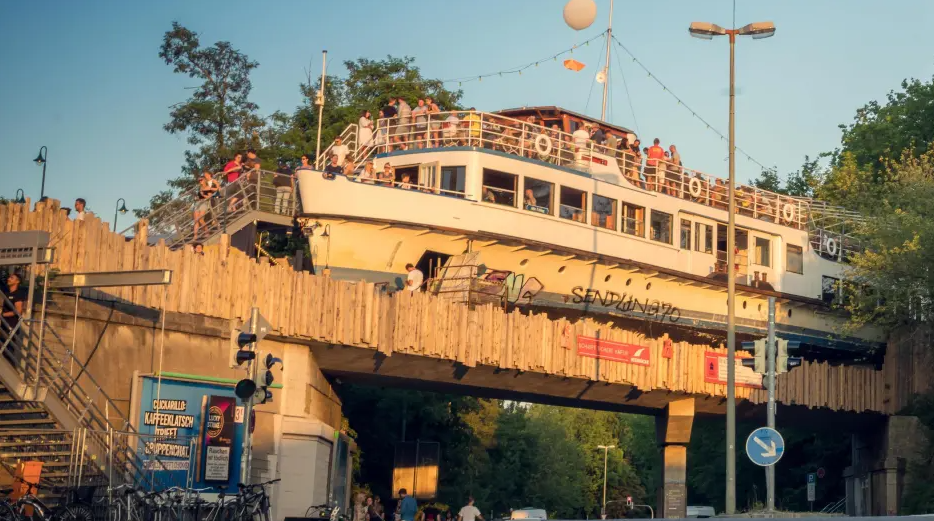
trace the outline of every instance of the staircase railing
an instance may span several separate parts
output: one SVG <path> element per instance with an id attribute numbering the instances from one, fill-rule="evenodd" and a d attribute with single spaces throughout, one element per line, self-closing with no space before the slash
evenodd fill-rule
<path id="1" fill-rule="evenodd" d="M 846 496 L 834 502 L 830 503 L 821 509 L 820 513 L 829 514 L 833 514 L 841 512 L 845 509 L 847 497 Z"/>
<path id="2" fill-rule="evenodd" d="M 144 469 L 142 461 L 128 441 L 115 446 L 104 433 L 114 430 L 136 433 L 129 419 L 103 389 L 87 368 L 75 355 L 54 328 L 42 320 L 22 318 L 16 327 L 0 316 L 0 326 L 5 331 L 12 331 L 0 346 L 0 364 L 12 364 L 24 384 L 23 395 L 34 401 L 42 401 L 42 393 L 46 393 L 45 400 L 51 395 L 56 398 L 72 415 L 78 426 L 88 431 L 87 440 L 88 452 L 101 457 L 107 453 L 115 468 L 122 468 L 124 480 L 131 481 L 150 487 L 156 484 Z M 4 294 L 3 299 L 5 304 L 12 307 L 11 303 Z M 44 295 L 40 305 L 46 305 Z M 72 375 L 72 371 L 77 371 L 77 377 Z"/>
<path id="3" fill-rule="evenodd" d="M 347 146 L 350 152 L 350 157 L 356 158 L 358 150 L 358 124 L 349 124 L 340 135 L 343 145 Z M 324 168 L 327 164 L 335 143 L 331 143 L 315 160 L 315 167 L 320 170 Z"/>
<path id="4" fill-rule="evenodd" d="M 226 184 L 208 200 L 199 199 L 200 189 L 197 185 L 182 192 L 175 198 L 147 216 L 149 224 L 149 237 L 153 240 L 164 239 L 169 248 L 176 248 L 192 243 L 210 241 L 251 211 L 256 211 L 292 217 L 300 212 L 297 185 L 289 175 L 262 170 L 254 170 L 243 173 L 237 180 Z M 132 233 L 135 228 L 136 224 L 120 232 L 125 235 Z M 292 188 L 291 193 L 280 191 L 279 186 Z"/>

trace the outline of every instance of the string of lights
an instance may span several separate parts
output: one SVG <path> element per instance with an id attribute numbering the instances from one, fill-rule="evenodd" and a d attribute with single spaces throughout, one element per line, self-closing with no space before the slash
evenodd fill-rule
<path id="1" fill-rule="evenodd" d="M 549 61 L 557 61 L 559 57 L 567 54 L 571 54 L 580 47 L 589 46 L 589 43 L 605 36 L 607 32 L 604 30 L 589 39 L 574 45 L 571 47 L 546 57 L 515 67 L 494 72 L 473 76 L 467 76 L 442 80 L 443 83 L 452 83 L 457 82 L 459 87 L 464 83 L 476 81 L 479 82 L 484 78 L 497 76 L 501 77 L 505 75 L 516 74 L 521 75 L 523 71 L 538 66 L 542 63 Z"/>
<path id="2" fill-rule="evenodd" d="M 668 93 L 677 101 L 678 105 L 685 107 L 690 113 L 710 130 L 720 137 L 722 141 L 728 141 L 724 135 L 690 107 L 656 76 L 639 60 L 614 35 L 613 39 L 622 50 L 631 57 L 633 62 L 637 64 L 643 71 L 647 73 L 648 77 L 654 80 L 664 91 Z M 774 167 L 768 167 L 737 146 L 736 151 L 743 155 L 749 161 L 757 165 L 763 170 L 774 170 Z"/>

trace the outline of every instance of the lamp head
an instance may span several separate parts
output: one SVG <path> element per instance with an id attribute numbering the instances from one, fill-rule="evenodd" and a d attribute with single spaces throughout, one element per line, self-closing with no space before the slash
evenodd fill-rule
<path id="1" fill-rule="evenodd" d="M 42 150 L 41 148 L 37 156 L 34 160 L 35 163 L 40 166 L 44 163 L 45 163 L 46 159 L 43 154 Z"/>
<path id="2" fill-rule="evenodd" d="M 25 199 L 24 192 L 22 189 L 18 189 L 15 198 L 14 203 L 19 204 L 25 204 Z"/>
<path id="3" fill-rule="evenodd" d="M 125 214 L 129 211 L 128 210 L 123 199 L 120 199 L 120 206 L 118 210 L 121 214 Z"/>
<path id="4" fill-rule="evenodd" d="M 721 36 L 727 34 L 726 30 L 718 25 L 706 22 L 693 22 L 690 24 L 689 31 L 690 35 L 697 38 L 709 40 L 716 36 Z"/>
<path id="5" fill-rule="evenodd" d="M 751 23 L 739 29 L 739 34 L 751 36 L 755 39 L 761 39 L 770 37 L 775 34 L 775 25 L 771 22 L 757 22 L 755 23 Z"/>

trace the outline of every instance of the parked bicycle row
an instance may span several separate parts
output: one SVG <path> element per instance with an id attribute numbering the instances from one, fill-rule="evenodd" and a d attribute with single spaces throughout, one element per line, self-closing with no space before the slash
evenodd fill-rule
<path id="1" fill-rule="evenodd" d="M 223 487 L 192 489 L 174 487 L 159 491 L 147 491 L 125 484 L 111 488 L 93 487 L 73 487 L 51 493 L 63 499 L 58 506 L 52 506 L 40 497 L 39 490 L 43 486 L 19 480 L 15 488 L 0 489 L 0 521 L 225 521 L 271 521 L 271 506 L 266 487 L 281 480 L 277 479 L 257 484 L 238 484 L 238 492 L 233 494 L 226 492 Z"/>

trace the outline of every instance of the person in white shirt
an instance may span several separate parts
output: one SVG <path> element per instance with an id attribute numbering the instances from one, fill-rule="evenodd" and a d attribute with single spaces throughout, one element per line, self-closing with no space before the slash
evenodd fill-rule
<path id="1" fill-rule="evenodd" d="M 578 129 L 573 132 L 572 136 L 574 144 L 577 148 L 586 148 L 589 140 L 590 140 L 590 130 L 591 126 L 588 124 L 578 128 Z"/>
<path id="2" fill-rule="evenodd" d="M 331 151 L 331 155 L 337 156 L 338 160 L 338 165 L 342 167 L 345 163 L 345 158 L 350 154 L 349 149 L 346 145 L 342 144 L 342 137 L 337 137 Z"/>
<path id="3" fill-rule="evenodd" d="M 86 213 L 85 209 L 86 205 L 85 199 L 81 198 L 77 198 L 74 205 L 76 214 L 74 219 L 77 221 L 82 221 L 85 219 Z"/>
<path id="4" fill-rule="evenodd" d="M 458 521 L 475 521 L 478 519 L 484 521 L 484 518 L 478 508 L 473 505 L 475 501 L 473 497 L 469 497 L 467 505 L 461 508 L 458 514 Z"/>
<path id="5" fill-rule="evenodd" d="M 406 270 L 408 273 L 406 283 L 406 289 L 410 291 L 419 291 L 424 279 L 423 273 L 410 263 L 406 265 Z"/>

